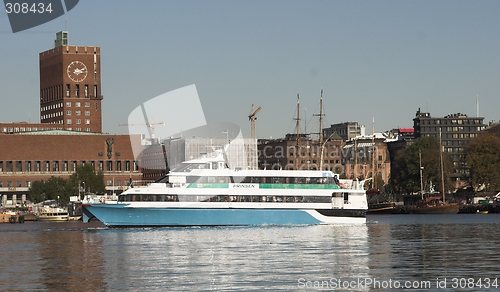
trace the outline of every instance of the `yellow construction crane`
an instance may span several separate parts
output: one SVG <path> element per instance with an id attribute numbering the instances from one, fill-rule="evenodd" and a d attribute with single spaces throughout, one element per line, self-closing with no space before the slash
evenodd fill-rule
<path id="1" fill-rule="evenodd" d="M 151 129 L 151 138 L 154 139 L 155 137 L 155 125 L 161 125 L 165 126 L 165 123 L 163 122 L 159 122 L 155 123 L 153 119 L 152 123 L 146 124 L 147 123 L 129 124 L 119 124 L 119 126 L 146 126 Z"/>
<path id="2" fill-rule="evenodd" d="M 261 107 L 258 107 L 254 112 L 254 105 L 252 104 L 251 112 L 248 117 L 251 123 L 251 135 L 252 139 L 256 139 L 256 133 L 255 126 L 255 122 L 257 118 L 256 115 L 261 109 Z"/>

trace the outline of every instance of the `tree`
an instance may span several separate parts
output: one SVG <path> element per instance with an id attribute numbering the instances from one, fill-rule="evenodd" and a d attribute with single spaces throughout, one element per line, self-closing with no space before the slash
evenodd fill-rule
<path id="1" fill-rule="evenodd" d="M 76 188 L 84 184 L 86 192 L 95 193 L 97 194 L 105 192 L 104 175 L 101 171 L 96 172 L 91 164 L 86 164 L 82 166 L 79 166 L 75 172 L 71 175 L 69 179 L 69 183 Z"/>
<path id="2" fill-rule="evenodd" d="M 391 177 L 390 179 L 393 190 L 402 193 L 412 193 L 421 191 L 420 178 L 420 162 L 423 168 L 422 175 L 423 188 L 424 192 L 430 191 L 430 184 L 434 185 L 436 191 L 442 191 L 441 168 L 441 160 L 440 155 L 441 147 L 439 141 L 433 137 L 421 137 L 405 149 L 400 150 L 397 154 L 391 170 Z M 444 174 L 445 182 L 445 191 L 449 191 L 453 189 L 453 184 L 448 174 L 454 172 L 453 163 L 447 155 L 443 153 Z"/>
<path id="3" fill-rule="evenodd" d="M 62 205 L 69 203 L 70 196 L 73 194 L 72 189 L 67 180 L 59 177 L 52 176 L 48 180 L 44 181 L 42 180 L 33 182 L 30 188 L 30 198 L 32 201 L 41 202 L 47 200 L 56 200 Z"/>
<path id="4" fill-rule="evenodd" d="M 471 140 L 466 150 L 466 160 L 467 164 L 470 169 L 470 173 L 471 183 L 475 190 L 479 190 L 483 189 L 486 191 L 496 191 L 500 189 L 500 138 L 496 135 L 500 135 L 496 132 L 489 132 L 491 133 L 486 133 L 479 136 L 475 139 Z"/>

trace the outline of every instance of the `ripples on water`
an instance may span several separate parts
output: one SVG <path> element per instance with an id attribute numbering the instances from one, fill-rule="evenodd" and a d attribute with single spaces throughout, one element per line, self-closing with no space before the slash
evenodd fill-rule
<path id="1" fill-rule="evenodd" d="M 0 281 L 2 290 L 77 291 L 128 291 L 253 290 L 335 290 L 334 281 L 355 281 L 369 278 L 384 281 L 430 281 L 434 285 L 437 278 L 495 278 L 498 272 L 500 215 L 459 214 L 455 215 L 389 215 L 369 216 L 367 225 L 347 225 L 291 227 L 196 228 L 105 229 L 97 221 L 86 225 L 80 222 L 7 224 L 0 225 Z M 369 290 L 374 287 L 356 286 L 346 289 L 335 289 L 348 291 Z"/>

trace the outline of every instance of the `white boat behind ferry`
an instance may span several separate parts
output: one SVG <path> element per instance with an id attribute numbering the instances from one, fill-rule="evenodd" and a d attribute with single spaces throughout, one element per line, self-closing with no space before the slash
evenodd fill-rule
<path id="1" fill-rule="evenodd" d="M 367 200 L 365 191 L 363 187 L 364 181 L 340 180 L 330 171 L 271 170 L 232 170 L 227 167 L 223 155 L 220 153 L 214 157 L 186 161 L 162 179 L 147 186 L 131 188 L 119 195 L 118 201 L 84 204 L 84 222 L 95 217 L 109 227 L 179 226 L 279 225 L 312 224 L 366 223 Z"/>

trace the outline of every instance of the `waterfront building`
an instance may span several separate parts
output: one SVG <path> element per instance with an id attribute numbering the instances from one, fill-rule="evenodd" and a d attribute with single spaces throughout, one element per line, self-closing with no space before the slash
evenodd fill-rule
<path id="1" fill-rule="evenodd" d="M 379 133 L 375 133 L 375 137 L 370 136 L 362 136 L 356 137 L 347 141 L 342 150 L 342 162 L 344 166 L 346 178 L 351 179 L 355 179 L 380 178 L 383 180 L 384 184 L 387 184 L 389 179 L 391 167 L 390 166 L 390 158 L 387 143 L 395 139 L 389 139 L 384 135 Z M 372 188 L 383 190 L 383 185 L 377 185 L 377 179 L 372 182 Z"/>
<path id="2" fill-rule="evenodd" d="M 101 80 L 100 47 L 94 46 L 68 46 L 68 31 L 63 31 L 56 34 L 55 48 L 39 53 L 40 79 L 40 122 L 46 124 L 57 124 L 64 130 L 69 130 L 91 132 L 102 132 L 101 102 L 103 98 L 101 91 Z"/>
<path id="3" fill-rule="evenodd" d="M 119 193 L 128 187 L 130 181 L 137 181 L 142 180 L 141 170 L 133 155 L 130 135 L 118 135 L 57 130 L 51 131 L 28 132 L 13 134 L 0 134 L 0 147 L 2 154 L 0 161 L 0 191 L 4 204 L 8 201 L 15 205 L 17 200 L 24 202 L 32 182 L 40 180 L 47 180 L 53 176 L 67 179 L 75 171 L 77 167 L 86 164 L 92 165 L 96 171 L 102 171 L 104 175 L 104 182 L 108 193 Z M 131 137 L 140 143 L 140 135 Z"/>
<path id="4" fill-rule="evenodd" d="M 444 153 L 447 153 L 453 162 L 455 172 L 450 175 L 456 181 L 457 187 L 464 186 L 468 183 L 469 170 L 466 163 L 465 154 L 465 149 L 470 139 L 476 138 L 485 127 L 483 117 L 469 117 L 465 114 L 460 113 L 447 115 L 443 117 L 437 118 L 431 117 L 430 113 L 422 112 L 419 108 L 414 119 L 414 138 L 418 138 L 427 136 L 434 137 L 441 140 Z"/>
<path id="5" fill-rule="evenodd" d="M 39 180 L 46 180 L 53 176 L 67 178 L 75 171 L 76 167 L 85 164 L 92 164 L 96 171 L 103 171 L 106 189 L 109 194 L 118 193 L 127 188 L 131 181 L 152 180 L 165 173 L 165 169 L 159 169 L 166 164 L 158 161 L 165 158 L 162 150 L 147 148 L 141 153 L 134 153 L 130 143 L 144 144 L 139 135 L 115 135 L 102 133 L 101 80 L 100 47 L 94 46 L 68 46 L 68 32 L 63 31 L 56 34 L 55 47 L 39 54 L 40 90 L 38 99 L 40 106 L 40 123 L 20 122 L 0 123 L 0 150 L 2 154 L 0 161 L 0 203 L 14 205 L 25 201 L 32 182 Z"/>
<path id="6" fill-rule="evenodd" d="M 343 140 L 338 134 L 329 134 L 321 146 L 319 141 L 311 139 L 309 134 L 287 134 L 285 138 L 277 139 L 258 139 L 259 169 L 274 169 L 297 170 L 316 170 L 320 169 L 332 171 L 336 173 L 343 173 L 343 166 L 341 161 L 342 153 Z"/>
<path id="7" fill-rule="evenodd" d="M 365 136 L 365 125 L 359 125 L 358 122 L 343 122 L 341 123 L 333 124 L 328 128 L 323 128 L 323 136 L 328 137 L 334 133 L 338 134 L 341 138 L 345 141 L 352 139 L 358 136 Z"/>
<path id="8" fill-rule="evenodd" d="M 174 168 L 184 161 L 202 158 L 213 151 L 224 149 L 226 159 L 231 168 L 252 170 L 257 168 L 257 139 L 247 138 L 236 139 L 232 142 L 226 137 L 206 137 L 194 136 L 196 137 L 176 138 L 168 139 L 163 141 L 165 149 L 166 157 L 170 169 Z"/>

